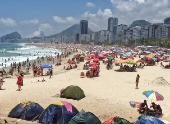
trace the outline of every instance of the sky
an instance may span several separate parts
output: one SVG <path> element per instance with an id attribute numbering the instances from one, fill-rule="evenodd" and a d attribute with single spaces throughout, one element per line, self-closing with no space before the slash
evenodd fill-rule
<path id="1" fill-rule="evenodd" d="M 89 28 L 94 31 L 105 30 L 107 29 L 107 21 L 109 17 L 118 17 L 118 24 L 123 24 L 130 25 L 133 21 L 138 20 L 146 20 L 152 23 L 162 23 L 165 17 L 170 17 L 170 0 L 1 0 L 0 9 L 0 36 L 16 31 L 20 33 L 23 38 L 38 36 L 40 35 L 40 31 L 44 32 L 45 36 L 47 36 L 58 33 L 67 28 L 71 26 L 80 22 L 80 20 L 84 19 L 88 20 L 89 24 Z"/>

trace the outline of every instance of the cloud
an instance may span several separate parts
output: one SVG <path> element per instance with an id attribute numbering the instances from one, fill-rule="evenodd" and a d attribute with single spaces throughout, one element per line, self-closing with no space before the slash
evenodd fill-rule
<path id="1" fill-rule="evenodd" d="M 95 7 L 95 4 L 91 2 L 87 2 L 86 5 L 88 7 Z"/>
<path id="2" fill-rule="evenodd" d="M 77 19 L 71 16 L 67 17 L 64 19 L 60 18 L 62 17 L 57 16 L 53 16 L 53 20 L 58 23 L 77 23 L 79 21 Z"/>
<path id="3" fill-rule="evenodd" d="M 53 20 L 59 23 L 66 23 L 66 21 L 60 17 L 58 16 L 53 16 Z"/>
<path id="4" fill-rule="evenodd" d="M 134 20 L 138 20 L 142 19 L 150 21 L 152 23 L 163 23 L 164 18 L 169 17 L 170 9 L 170 4 L 169 0 L 110 0 L 112 7 L 113 15 L 119 19 L 119 24 L 122 23 L 130 25 Z"/>
<path id="5" fill-rule="evenodd" d="M 26 25 L 30 24 L 34 24 L 35 25 L 40 23 L 38 19 L 31 19 L 33 20 L 28 20 L 20 21 L 20 24 Z"/>
<path id="6" fill-rule="evenodd" d="M 0 24 L 7 26 L 16 26 L 17 25 L 16 21 L 10 18 L 0 18 Z"/>
<path id="7" fill-rule="evenodd" d="M 53 29 L 51 25 L 47 23 L 43 23 L 45 24 L 40 24 L 39 29 L 37 30 L 44 31 L 52 31 Z"/>
<path id="8" fill-rule="evenodd" d="M 95 13 L 91 13 L 88 11 L 84 12 L 84 14 L 82 14 L 82 18 L 83 18 L 89 21 L 89 28 L 93 30 L 93 31 L 106 30 L 107 28 L 107 22 L 108 18 L 113 16 L 111 9 L 105 8 L 107 9 L 102 10 L 100 9 Z"/>
<path id="9" fill-rule="evenodd" d="M 50 24 L 46 23 L 42 23 L 44 24 L 40 24 L 37 31 L 35 31 L 30 35 L 27 37 L 37 37 L 41 35 L 41 31 L 42 32 L 47 35 L 51 35 L 53 32 L 53 28 Z"/>

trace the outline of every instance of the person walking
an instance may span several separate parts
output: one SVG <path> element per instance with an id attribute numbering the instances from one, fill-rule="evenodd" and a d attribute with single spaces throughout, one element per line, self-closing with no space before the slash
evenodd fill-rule
<path id="1" fill-rule="evenodd" d="M 23 86 L 23 74 L 20 74 L 17 78 L 17 83 L 18 87 L 17 91 L 21 91 L 21 86 Z"/>
<path id="2" fill-rule="evenodd" d="M 49 74 L 50 72 L 50 77 L 48 78 L 51 78 L 53 74 L 53 70 L 51 68 L 50 70 Z"/>
<path id="3" fill-rule="evenodd" d="M 140 78 L 139 74 L 137 74 L 136 81 L 136 89 L 138 89 L 139 79 Z"/>
<path id="4" fill-rule="evenodd" d="M 3 81 L 3 77 L 1 73 L 0 78 L 0 90 L 4 90 L 2 89 Z"/>

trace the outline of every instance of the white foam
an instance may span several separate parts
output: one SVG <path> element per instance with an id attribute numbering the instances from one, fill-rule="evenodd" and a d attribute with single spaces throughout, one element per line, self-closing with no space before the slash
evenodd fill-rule
<path id="1" fill-rule="evenodd" d="M 5 67 L 6 64 L 6 68 L 7 67 L 11 65 L 11 63 L 15 62 L 17 63 L 22 62 L 27 60 L 28 57 L 30 61 L 31 60 L 34 60 L 38 58 L 36 57 L 49 56 L 55 56 L 55 53 L 59 53 L 61 56 L 61 52 L 55 49 L 51 48 L 42 48 L 34 46 L 30 46 L 23 44 L 19 44 L 23 46 L 24 46 L 24 47 L 16 49 L 16 50 L 11 51 L 7 51 L 7 52 L 12 53 L 18 53 L 18 56 L 20 53 L 20 56 L 4 57 L 0 57 L 0 64 L 4 63 L 3 64 L 3 66 L 0 66 L 0 68 Z M 9 62 L 8 59 L 8 58 L 10 58 Z M 6 63 L 5 61 L 6 58 Z"/>

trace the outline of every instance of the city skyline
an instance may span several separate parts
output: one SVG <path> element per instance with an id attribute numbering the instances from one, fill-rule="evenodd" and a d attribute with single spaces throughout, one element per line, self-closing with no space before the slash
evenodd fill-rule
<path id="1" fill-rule="evenodd" d="M 40 35 L 40 31 L 43 31 L 46 36 L 58 33 L 63 30 L 74 24 L 78 24 L 80 20 L 87 20 L 89 23 L 89 28 L 94 31 L 98 31 L 107 29 L 107 22 L 109 17 L 117 17 L 119 20 L 119 24 L 125 24 L 129 26 L 133 21 L 138 20 L 146 20 L 152 23 L 163 23 L 165 18 L 169 17 L 170 9 L 170 3 L 168 0 L 164 0 L 160 1 L 161 0 L 100 0 L 96 1 L 94 0 L 84 0 L 82 1 L 76 0 L 72 2 L 68 0 L 58 1 L 50 0 L 52 1 L 39 0 L 35 1 L 31 0 L 27 1 L 18 0 L 12 1 L 11 0 L 1 1 L 0 10 L 0 36 L 10 33 L 14 31 L 18 31 L 23 37 L 31 37 Z"/>

